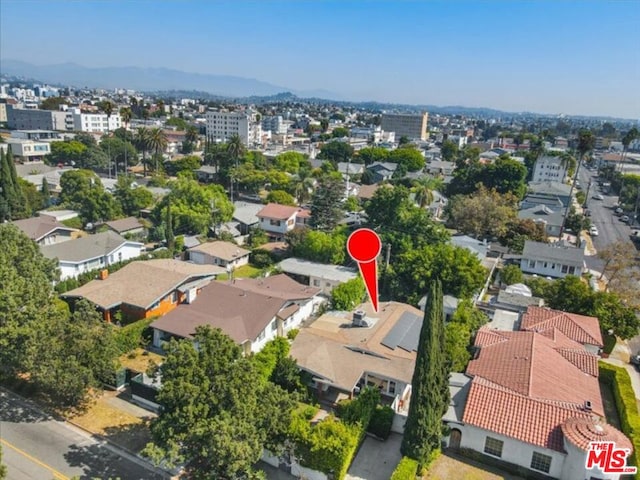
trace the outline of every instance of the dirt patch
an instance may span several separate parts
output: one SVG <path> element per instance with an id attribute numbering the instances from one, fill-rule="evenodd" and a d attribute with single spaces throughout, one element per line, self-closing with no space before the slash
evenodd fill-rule
<path id="1" fill-rule="evenodd" d="M 426 475 L 422 477 L 422 480 L 448 480 L 452 479 L 461 480 L 523 480 L 521 477 L 504 472 L 494 467 L 488 466 L 467 458 L 456 455 L 449 452 L 445 452 L 431 464 Z"/>
<path id="2" fill-rule="evenodd" d="M 131 451 L 138 452 L 150 441 L 149 422 L 117 408 L 109 404 L 107 400 L 109 395 L 113 395 L 117 392 L 106 392 L 82 414 L 69 418 L 70 422 L 92 433 L 103 436 Z"/>

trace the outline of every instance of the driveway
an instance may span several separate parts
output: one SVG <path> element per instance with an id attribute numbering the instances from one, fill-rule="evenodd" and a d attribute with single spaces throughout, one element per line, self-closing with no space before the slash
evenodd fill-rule
<path id="1" fill-rule="evenodd" d="M 402 436 L 393 432 L 388 439 L 383 442 L 367 436 L 360 448 L 345 478 L 347 480 L 389 480 L 395 468 L 401 459 L 400 448 L 402 440 Z"/>

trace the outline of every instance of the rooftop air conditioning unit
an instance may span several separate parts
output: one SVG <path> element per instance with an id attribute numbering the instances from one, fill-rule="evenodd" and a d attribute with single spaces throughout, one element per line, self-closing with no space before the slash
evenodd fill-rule
<path id="1" fill-rule="evenodd" d="M 359 327 L 364 326 L 364 327 L 368 326 L 368 323 L 366 319 L 366 314 L 363 310 L 358 310 L 353 313 L 353 315 L 352 322 L 353 326 Z"/>

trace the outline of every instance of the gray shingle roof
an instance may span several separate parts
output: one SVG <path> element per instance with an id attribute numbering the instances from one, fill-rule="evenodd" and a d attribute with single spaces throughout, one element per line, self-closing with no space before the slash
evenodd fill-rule
<path id="1" fill-rule="evenodd" d="M 584 250 L 574 247 L 557 245 L 531 241 L 525 241 L 522 258 L 529 260 L 545 260 L 562 263 L 562 264 L 582 267 L 584 263 Z"/>
<path id="2" fill-rule="evenodd" d="M 107 255 L 112 252 L 120 246 L 128 241 L 113 231 L 106 231 L 94 235 L 90 235 L 73 240 L 51 245 L 40 247 L 43 255 L 48 258 L 57 258 L 61 261 L 72 262 L 82 262 L 89 259 Z"/>

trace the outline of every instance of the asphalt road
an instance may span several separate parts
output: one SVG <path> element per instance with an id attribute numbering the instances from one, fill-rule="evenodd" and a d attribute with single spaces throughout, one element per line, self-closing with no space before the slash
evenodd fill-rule
<path id="1" fill-rule="evenodd" d="M 608 195 L 601 191 L 597 184 L 597 172 L 591 172 L 582 166 L 579 173 L 579 180 L 585 194 L 591 179 L 592 183 L 587 200 L 587 207 L 591 212 L 591 223 L 597 227 L 599 235 L 591 238 L 597 251 L 611 244 L 622 241 L 627 243 L 628 248 L 635 249 L 630 239 L 631 229 L 628 225 L 620 221 L 618 216 L 615 216 L 613 206 L 619 200 L 617 196 Z M 589 268 L 600 271 L 604 263 L 596 256 L 587 257 L 586 261 Z M 599 193 L 604 196 L 604 200 L 597 200 L 592 197 Z"/>
<path id="2" fill-rule="evenodd" d="M 50 480 L 65 480 L 76 476 L 83 480 L 98 478 L 105 480 L 111 479 L 132 480 L 147 479 L 151 480 L 168 478 L 148 469 L 140 460 L 103 443 L 97 441 L 89 435 L 65 423 L 54 419 L 32 408 L 15 395 L 0 390 L 0 441 L 2 445 L 3 461 L 8 467 L 8 480 L 31 480 L 35 479 Z"/>

